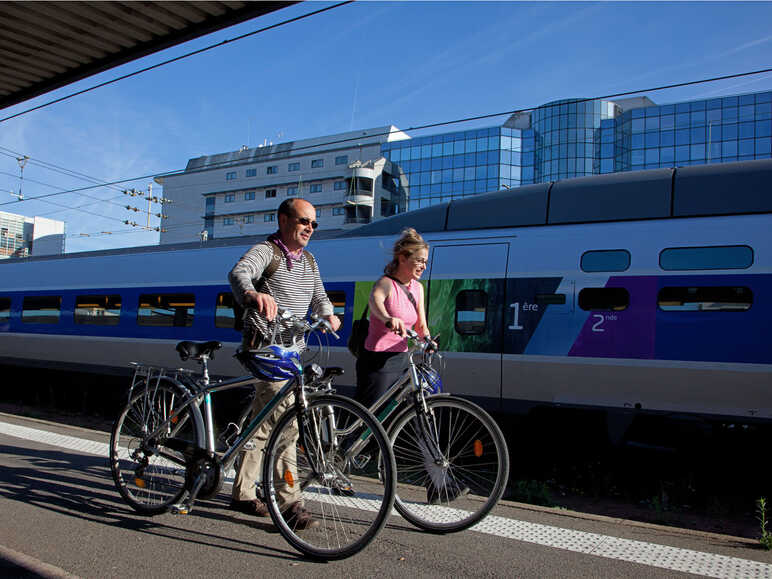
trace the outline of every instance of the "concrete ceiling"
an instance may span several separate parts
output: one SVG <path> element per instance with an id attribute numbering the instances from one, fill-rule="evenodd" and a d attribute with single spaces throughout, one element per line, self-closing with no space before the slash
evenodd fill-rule
<path id="1" fill-rule="evenodd" d="M 298 2 L 246 1 L 165 1 L 151 2 L 145 1 L 39 2 L 1 1 L 0 6 L 0 110 L 117 66 L 234 24 L 264 15 Z"/>

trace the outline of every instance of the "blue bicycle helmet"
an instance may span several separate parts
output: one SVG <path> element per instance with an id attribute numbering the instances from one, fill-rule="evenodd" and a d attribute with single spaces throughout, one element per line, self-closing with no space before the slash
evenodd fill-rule
<path id="1" fill-rule="evenodd" d="M 298 352 L 293 349 L 289 349 L 276 345 L 269 345 L 258 350 L 250 351 L 242 351 L 237 354 L 237 358 L 247 370 L 257 378 L 269 381 L 279 381 L 291 379 L 303 372 Z"/>
<path id="2" fill-rule="evenodd" d="M 417 365 L 418 376 L 422 387 L 428 394 L 438 394 L 442 392 L 442 382 L 439 373 L 434 369 L 425 365 Z"/>

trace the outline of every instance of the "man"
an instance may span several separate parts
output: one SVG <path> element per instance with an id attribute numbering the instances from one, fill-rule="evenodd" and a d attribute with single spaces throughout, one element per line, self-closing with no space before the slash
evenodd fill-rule
<path id="1" fill-rule="evenodd" d="M 336 331 L 340 323 L 326 294 L 315 260 L 305 249 L 316 227 L 316 210 L 312 204 L 302 199 L 291 198 L 282 202 L 278 210 L 279 230 L 263 242 L 257 244 L 241 257 L 228 276 L 235 299 L 247 310 L 244 319 L 242 348 L 256 349 L 267 343 L 272 335 L 269 323 L 276 317 L 278 306 L 289 310 L 296 315 L 304 318 L 309 309 L 327 320 Z M 255 448 L 244 452 L 233 487 L 231 509 L 259 516 L 268 516 L 267 506 L 256 496 L 255 482 L 260 475 L 263 450 L 271 431 L 277 420 L 294 402 L 294 397 L 289 397 L 257 431 L 253 439 Z M 282 510 L 289 513 L 294 528 L 306 528 L 316 524 L 309 512 L 304 509 L 299 489 L 288 486 L 277 490 L 277 496 Z M 258 413 L 286 382 L 259 382 L 255 387 L 256 393 L 252 413 Z M 295 470 L 295 450 L 294 446 L 283 453 L 277 470 L 283 470 L 288 466 Z M 281 250 L 281 258 L 274 272 L 266 279 L 260 279 L 276 253 L 273 243 Z M 280 337 L 288 346 L 292 337 L 285 332 Z"/>

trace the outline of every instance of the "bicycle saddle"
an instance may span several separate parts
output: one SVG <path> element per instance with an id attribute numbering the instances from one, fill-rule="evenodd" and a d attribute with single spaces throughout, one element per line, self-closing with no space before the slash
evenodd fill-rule
<path id="1" fill-rule="evenodd" d="M 202 356 L 206 356 L 211 359 L 214 359 L 214 352 L 222 347 L 221 342 L 217 341 L 197 342 L 187 341 L 183 341 L 177 344 L 176 349 L 179 354 L 181 359 L 185 361 L 189 359 L 200 360 Z"/>

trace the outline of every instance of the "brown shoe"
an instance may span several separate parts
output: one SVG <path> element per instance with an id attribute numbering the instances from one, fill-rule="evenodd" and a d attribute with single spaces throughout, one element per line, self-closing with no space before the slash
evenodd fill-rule
<path id="1" fill-rule="evenodd" d="M 314 518 L 311 513 L 304 508 L 300 502 L 295 502 L 283 511 L 283 515 L 288 526 L 294 530 L 303 530 L 318 527 L 320 522 Z"/>
<path id="2" fill-rule="evenodd" d="M 256 498 L 252 500 L 238 500 L 232 499 L 229 508 L 232 510 L 251 515 L 261 517 L 265 517 L 269 516 L 269 512 L 267 506 L 259 499 Z"/>

